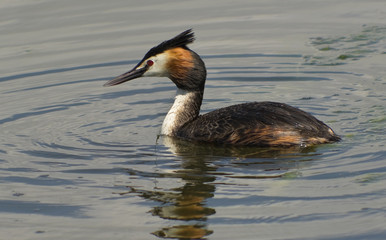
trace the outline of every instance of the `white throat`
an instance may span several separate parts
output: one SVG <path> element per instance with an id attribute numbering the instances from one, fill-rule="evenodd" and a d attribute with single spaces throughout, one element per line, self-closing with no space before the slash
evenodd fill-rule
<path id="1" fill-rule="evenodd" d="M 190 110 L 185 107 L 191 102 L 194 97 L 194 93 L 192 92 L 187 91 L 179 89 L 178 88 L 174 103 L 169 111 L 166 116 L 163 122 L 161 131 L 161 135 L 174 136 L 177 130 L 184 124 L 185 124 L 183 115 L 184 116 L 186 112 Z"/>

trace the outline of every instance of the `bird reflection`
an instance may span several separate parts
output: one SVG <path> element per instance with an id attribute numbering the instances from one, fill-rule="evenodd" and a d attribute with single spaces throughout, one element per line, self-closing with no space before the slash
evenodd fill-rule
<path id="1" fill-rule="evenodd" d="M 187 158 L 195 157 L 201 159 L 205 158 L 206 159 L 216 157 L 234 157 L 240 159 L 256 158 L 263 159 L 267 158 L 272 159 L 294 157 L 296 158 L 304 156 L 304 154 L 309 155 L 315 155 L 311 153 L 317 152 L 316 151 L 317 146 L 301 147 L 302 146 L 286 147 L 258 147 L 244 146 L 222 145 L 203 143 L 196 143 L 175 138 L 166 136 L 162 136 L 163 144 L 168 147 L 170 151 L 177 155 L 182 157 Z"/>
<path id="2" fill-rule="evenodd" d="M 213 197 L 216 188 L 214 182 L 221 173 L 217 172 L 219 166 L 213 163 L 217 159 L 224 157 L 234 157 L 242 159 L 254 158 L 265 159 L 267 158 L 276 160 L 282 156 L 286 156 L 290 155 L 292 159 L 303 154 L 308 154 L 315 149 L 293 148 L 278 149 L 268 148 L 236 148 L 211 145 L 193 144 L 193 143 L 169 137 L 162 137 L 163 144 L 175 155 L 181 158 L 181 167 L 166 176 L 178 179 L 183 185 L 179 187 L 167 189 L 154 188 L 153 190 L 142 190 L 131 186 L 131 193 L 135 193 L 142 197 L 159 203 L 159 205 L 151 209 L 150 213 L 163 219 L 176 221 L 176 225 L 165 227 L 151 233 L 159 238 L 178 239 L 204 239 L 213 232 L 206 223 L 208 216 L 215 214 L 215 210 L 207 205 L 207 200 Z M 277 162 L 267 164 L 266 160 L 263 165 L 260 161 L 257 168 L 267 171 L 282 167 Z M 288 162 L 285 167 L 288 168 Z"/>
<path id="3" fill-rule="evenodd" d="M 208 231 L 204 225 L 181 225 L 179 226 L 175 226 L 164 228 L 160 230 L 153 233 L 155 236 L 163 238 L 187 239 L 203 239 L 203 237 L 208 235 L 212 233 L 214 231 L 209 230 Z"/>

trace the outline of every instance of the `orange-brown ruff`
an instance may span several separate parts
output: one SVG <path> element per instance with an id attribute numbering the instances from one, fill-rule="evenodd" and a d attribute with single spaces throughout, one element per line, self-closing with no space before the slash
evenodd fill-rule
<path id="1" fill-rule="evenodd" d="M 194 41 L 194 35 L 191 28 L 149 50 L 142 60 L 131 70 L 107 82 L 104 86 L 113 86 L 137 78 L 150 76 L 167 77 L 174 82 L 178 89 L 174 104 L 168 112 L 162 125 L 161 134 L 193 141 L 238 145 L 269 146 L 281 147 L 296 146 L 306 146 L 337 141 L 341 140 L 331 128 L 308 113 L 283 103 L 271 102 L 254 102 L 235 105 L 216 110 L 203 115 L 199 115 L 206 79 L 206 69 L 204 63 L 198 54 L 191 50 L 186 46 Z"/>

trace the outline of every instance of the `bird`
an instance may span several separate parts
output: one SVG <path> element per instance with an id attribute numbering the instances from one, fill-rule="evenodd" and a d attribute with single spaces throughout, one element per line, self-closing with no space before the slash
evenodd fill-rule
<path id="1" fill-rule="evenodd" d="M 195 41 L 195 35 L 191 28 L 174 37 L 159 44 L 148 51 L 143 58 L 133 69 L 114 78 L 105 83 L 104 86 L 114 86 L 140 77 L 167 77 L 177 86 L 177 92 L 173 104 L 163 121 L 160 134 L 196 143 L 205 143 L 225 145 L 267 147 L 289 147 L 293 146 L 306 147 L 319 144 L 336 142 L 341 139 L 330 127 L 307 112 L 283 103 L 266 101 L 260 102 L 249 102 L 225 107 L 200 115 L 200 110 L 203 98 L 207 72 L 204 62 L 199 55 L 187 46 Z"/>

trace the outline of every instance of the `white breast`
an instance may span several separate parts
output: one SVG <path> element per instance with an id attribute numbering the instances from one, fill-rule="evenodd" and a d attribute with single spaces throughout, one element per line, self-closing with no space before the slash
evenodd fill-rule
<path id="1" fill-rule="evenodd" d="M 178 89 L 176 97 L 173 105 L 167 114 L 163 122 L 161 131 L 161 135 L 174 136 L 175 131 L 183 124 L 180 117 L 186 109 L 185 108 L 187 102 L 191 101 L 193 93 Z"/>

